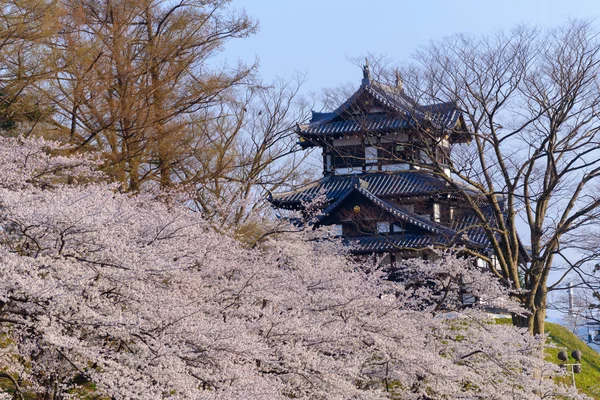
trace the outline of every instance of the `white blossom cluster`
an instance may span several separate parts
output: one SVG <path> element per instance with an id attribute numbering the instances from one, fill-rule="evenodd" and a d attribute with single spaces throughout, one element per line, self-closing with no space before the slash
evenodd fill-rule
<path id="1" fill-rule="evenodd" d="M 453 292 L 439 298 L 446 279 L 467 284 L 475 295 L 508 307 L 507 296 L 491 276 L 473 270 L 471 261 L 443 255 L 435 261 L 415 260 L 406 265 L 407 275 L 432 283 L 429 289 L 385 282 L 377 272 L 365 273 L 361 264 L 349 258 L 335 241 L 315 240 L 320 234 L 312 231 L 273 236 L 259 249 L 250 249 L 214 231 L 200 215 L 178 205 L 162 203 L 149 196 L 120 194 L 99 179 L 84 158 L 49 157 L 42 149 L 52 149 L 54 145 L 36 140 L 0 139 L 0 165 L 0 187 L 0 371 L 14 377 L 18 390 L 5 378 L 1 389 L 52 396 L 58 400 L 96 394 L 118 399 L 341 399 L 503 399 L 582 398 L 551 381 L 557 369 L 540 358 L 543 341 L 513 327 L 494 324 L 481 309 L 457 307 Z"/>

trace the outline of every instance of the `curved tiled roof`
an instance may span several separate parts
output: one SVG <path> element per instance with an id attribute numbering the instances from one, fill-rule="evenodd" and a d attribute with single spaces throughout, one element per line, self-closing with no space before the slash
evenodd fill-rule
<path id="1" fill-rule="evenodd" d="M 353 237 L 344 239 L 345 244 L 351 246 L 353 253 L 375 253 L 390 252 L 411 249 L 422 249 L 431 246 L 441 246 L 448 245 L 450 242 L 447 237 L 443 236 L 405 235 L 401 234 L 389 235 L 367 236 Z"/>
<path id="2" fill-rule="evenodd" d="M 307 124 L 298 125 L 297 132 L 300 136 L 317 137 L 330 136 L 339 137 L 345 134 L 360 132 L 368 132 L 373 134 L 410 129 L 420 125 L 429 125 L 437 129 L 445 130 L 454 128 L 460 117 L 460 113 L 455 102 L 442 103 L 424 106 L 419 105 L 411 99 L 399 88 L 369 81 L 368 85 L 364 83 L 356 92 L 334 111 L 329 113 L 313 112 L 311 121 Z M 366 93 L 388 110 L 384 113 L 376 114 L 367 114 L 356 116 L 347 113 L 359 98 Z"/>
<path id="3" fill-rule="evenodd" d="M 411 196 L 423 194 L 434 194 L 439 193 L 450 194 L 451 191 L 443 180 L 425 172 L 414 171 L 400 171 L 391 173 L 381 172 L 371 172 L 355 176 L 329 175 L 318 181 L 294 191 L 281 193 L 272 196 L 271 202 L 278 207 L 289 208 L 297 208 L 303 202 L 309 201 L 319 194 L 324 194 L 329 201 L 335 201 L 356 185 L 354 179 L 359 179 L 363 181 L 367 189 L 376 196 L 380 197 L 395 196 Z"/>
<path id="4" fill-rule="evenodd" d="M 417 227 L 429 232 L 430 235 L 413 236 L 412 240 L 416 243 L 416 237 L 434 237 L 425 246 L 437 244 L 443 245 L 454 244 L 464 244 L 476 247 L 486 247 L 490 244 L 482 228 L 472 224 L 472 218 L 467 218 L 463 221 L 458 221 L 458 225 L 466 227 L 465 231 L 461 232 L 433 221 L 426 217 L 399 207 L 390 202 L 376 196 L 364 187 L 364 185 L 357 184 L 352 188 L 347 190 L 339 199 L 323 210 L 320 220 L 324 218 L 338 207 L 355 191 L 368 199 L 371 203 L 397 218 L 397 220 Z M 378 235 L 386 238 L 390 235 Z M 407 235 L 401 235 L 403 238 Z"/>
<path id="5" fill-rule="evenodd" d="M 376 82 L 372 82 L 371 84 L 365 86 L 365 90 L 374 97 L 374 98 L 385 106 L 390 108 L 399 113 L 405 113 L 409 114 L 419 112 L 419 105 L 404 93 L 402 89 Z"/>
<path id="6" fill-rule="evenodd" d="M 306 202 L 321 194 L 325 196 L 329 204 L 321 213 L 320 221 L 336 210 L 353 193 L 358 193 L 371 203 L 403 222 L 417 227 L 429 233 L 422 235 L 378 235 L 361 238 L 358 252 L 381 251 L 388 246 L 392 249 L 420 248 L 435 245 L 463 244 L 472 247 L 488 247 L 490 243 L 483 228 L 473 213 L 467 213 L 456 218 L 452 226 L 445 226 L 426 217 L 399 207 L 386 199 L 386 197 L 451 195 L 450 190 L 442 179 L 421 171 L 403 171 L 391 173 L 372 173 L 350 176 L 340 176 L 330 175 L 297 191 L 277 194 L 269 200 L 276 207 L 296 209 L 302 209 L 302 202 Z M 493 220 L 493 216 L 490 212 L 489 220 Z"/>
<path id="7" fill-rule="evenodd" d="M 304 135 L 327 135 L 342 136 L 345 134 L 359 131 L 372 133 L 403 130 L 407 129 L 415 123 L 411 119 L 403 118 L 396 118 L 381 114 L 368 114 L 358 119 L 344 120 L 327 123 L 300 125 L 299 132 Z"/>

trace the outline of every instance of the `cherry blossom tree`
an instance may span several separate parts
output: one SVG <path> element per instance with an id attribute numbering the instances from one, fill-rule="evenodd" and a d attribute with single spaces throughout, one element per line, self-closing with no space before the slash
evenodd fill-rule
<path id="1" fill-rule="evenodd" d="M 520 312 L 493 276 L 476 269 L 471 261 L 445 252 L 430 261 L 417 259 L 404 263 L 405 281 L 399 285 L 382 279 L 383 272 L 348 257 L 338 242 L 312 230 L 269 236 L 254 250 L 216 232 L 202 216 L 172 201 L 160 201 L 148 195 L 121 194 L 94 171 L 95 162 L 80 156 L 66 158 L 58 146 L 37 139 L 0 139 L 0 238 L 0 381 L 7 398 L 25 398 L 25 393 L 48 399 L 67 399 L 96 394 L 117 399 L 439 399 L 446 398 L 485 399 L 583 398 L 552 381 L 557 368 L 538 357 L 544 341 L 514 327 L 495 324 L 480 306 L 495 307 Z M 464 307 L 459 290 L 466 290 L 481 300 L 480 305 Z"/>

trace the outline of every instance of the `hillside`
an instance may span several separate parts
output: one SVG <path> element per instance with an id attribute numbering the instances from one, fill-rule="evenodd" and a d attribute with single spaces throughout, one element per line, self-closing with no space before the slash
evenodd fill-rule
<path id="1" fill-rule="evenodd" d="M 546 350 L 548 355 L 547 360 L 554 362 L 559 363 L 557 355 L 561 348 L 567 348 L 570 356 L 572 350 L 578 349 L 582 351 L 582 372 L 575 375 L 576 386 L 584 393 L 596 399 L 600 399 L 600 354 L 590 348 L 587 344 L 566 328 L 557 324 L 546 322 L 546 332 L 549 336 L 551 341 L 558 347 Z M 572 379 L 568 377 L 563 381 L 569 385 Z"/>
<path id="2" fill-rule="evenodd" d="M 546 349 L 547 360 L 556 364 L 561 364 L 557 356 L 559 351 L 564 348 L 568 349 L 569 357 L 569 362 L 575 362 L 570 355 L 573 350 L 581 350 L 582 354 L 582 370 L 580 374 L 575 374 L 576 387 L 583 393 L 595 399 L 600 399 L 600 354 L 591 348 L 568 329 L 561 325 L 555 323 L 545 322 L 545 332 L 549 337 L 549 341 L 557 347 Z M 571 377 L 567 376 L 559 380 L 567 385 L 571 385 Z M 507 318 L 497 320 L 498 323 L 507 324 L 511 324 L 511 320 Z"/>

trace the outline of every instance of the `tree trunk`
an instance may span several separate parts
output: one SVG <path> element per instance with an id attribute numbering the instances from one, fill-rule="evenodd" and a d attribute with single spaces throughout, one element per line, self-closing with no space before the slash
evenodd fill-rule
<path id="1" fill-rule="evenodd" d="M 129 178 L 129 186 L 126 191 L 137 192 L 140 188 L 139 173 L 140 165 L 140 161 L 139 157 L 140 151 L 137 143 L 135 138 L 128 138 L 123 140 L 125 141 L 126 159 L 128 172 L 127 174 Z"/>
<path id="2" fill-rule="evenodd" d="M 529 318 L 527 316 L 523 316 L 515 314 L 512 314 L 512 321 L 513 325 L 519 327 L 523 328 L 527 328 L 528 326 L 528 322 Z"/>
<path id="3" fill-rule="evenodd" d="M 531 327 L 530 332 L 535 335 L 539 335 L 544 334 L 545 329 L 546 303 L 547 295 L 547 291 L 545 282 L 539 286 L 534 299 L 534 313 L 530 316 L 531 324 L 530 322 Z"/>
<path id="4" fill-rule="evenodd" d="M 538 308 L 535 312 L 530 318 L 532 321 L 532 329 L 530 329 L 530 332 L 535 335 L 540 335 L 545 333 L 545 323 L 546 311 L 545 307 Z"/>
<path id="5" fill-rule="evenodd" d="M 547 294 L 545 289 L 538 289 L 538 291 L 533 299 L 532 304 L 526 305 L 525 308 L 531 313 L 526 316 L 521 316 L 514 314 L 512 316 L 512 323 L 516 326 L 528 329 L 529 333 L 536 335 L 544 334 L 545 330 L 546 304 L 546 300 Z"/>

